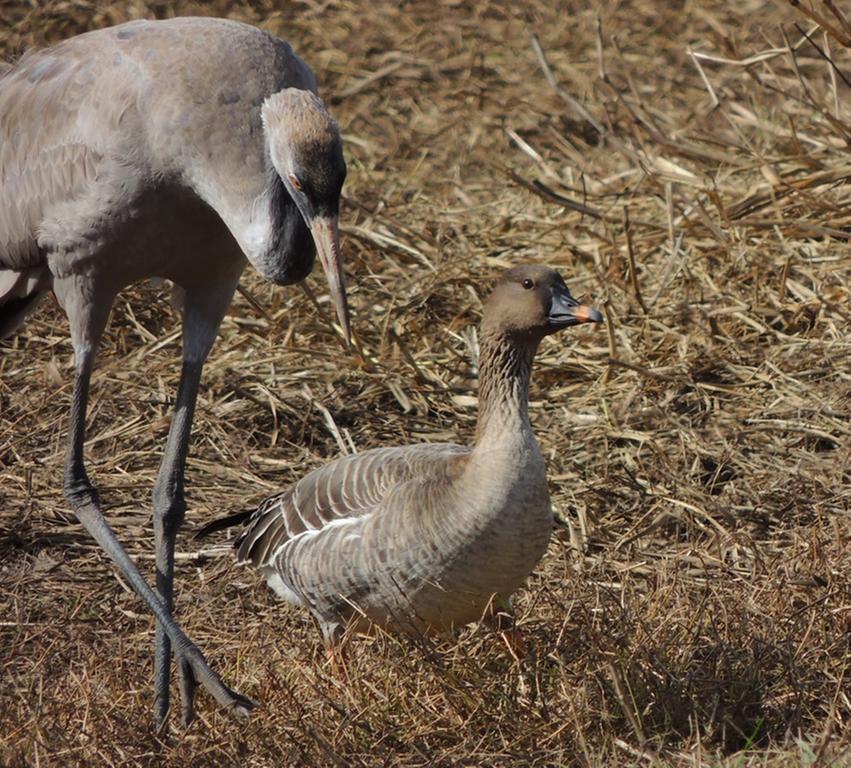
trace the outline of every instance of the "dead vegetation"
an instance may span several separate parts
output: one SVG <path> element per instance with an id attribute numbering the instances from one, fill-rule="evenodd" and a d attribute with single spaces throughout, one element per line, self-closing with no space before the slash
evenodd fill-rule
<path id="1" fill-rule="evenodd" d="M 0 53 L 9 60 L 27 47 L 130 18 L 192 13 L 227 15 L 257 23 L 288 39 L 310 61 L 344 130 L 349 164 L 344 239 L 358 349 L 347 355 L 333 330 L 321 276 L 311 277 L 310 290 L 273 288 L 248 271 L 205 373 L 188 473 L 189 523 L 179 542 L 177 617 L 228 681 L 263 704 L 247 726 L 230 721 L 202 696 L 196 725 L 157 738 L 150 729 L 152 622 L 68 512 L 61 494 L 61 465 L 72 355 L 64 316 L 48 301 L 18 338 L 0 345 L 0 763 L 11 766 L 172 765 L 846 765 L 851 753 L 849 464 L 851 163 L 851 25 L 834 2 L 605 2 L 558 9 L 545 2 L 358 3 L 184 2 L 6 2 L 0 9 Z M 190 529 L 257 500 L 341 451 L 403 441 L 471 438 L 475 416 L 474 327 L 488 282 L 505 266 L 532 259 L 562 267 L 575 294 L 588 293 L 608 313 L 605 331 L 580 330 L 542 348 L 533 385 L 533 417 L 547 460 L 559 524 L 550 551 L 517 603 L 534 656 L 522 669 L 484 628 L 470 628 L 453 644 L 380 637 L 353 643 L 346 680 L 332 675 L 307 616 L 281 608 L 253 575 L 231 565 L 225 543 L 199 547 Z M 87 451 L 118 535 L 150 573 L 153 547 L 148 502 L 179 372 L 179 331 L 163 292 L 140 286 L 117 303 L 94 383 Z"/>

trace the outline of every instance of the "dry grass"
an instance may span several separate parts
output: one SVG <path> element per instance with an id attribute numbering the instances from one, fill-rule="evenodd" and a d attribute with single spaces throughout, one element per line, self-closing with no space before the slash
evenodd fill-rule
<path id="1" fill-rule="evenodd" d="M 205 373 L 189 470 L 189 525 L 179 541 L 177 616 L 228 681 L 263 704 L 247 726 L 230 721 L 202 694 L 196 725 L 158 738 L 150 730 L 152 622 L 67 510 L 60 491 L 64 425 L 71 389 L 71 352 L 64 316 L 48 302 L 20 336 L 0 347 L 0 763 L 16 766 L 168 765 L 846 765 L 851 753 L 849 448 L 851 207 L 850 29 L 824 3 L 608 2 L 555 12 L 549 3 L 335 3 L 214 2 L 207 5 L 139 0 L 106 4 L 64 0 L 44 3 L 6 2 L 0 9 L 0 52 L 10 59 L 25 47 L 132 17 L 192 12 L 225 14 L 257 23 L 290 40 L 311 62 L 344 129 L 349 163 L 344 243 L 360 354 L 347 355 L 325 321 L 331 316 L 320 277 L 309 280 L 318 307 L 300 288 L 274 289 L 249 271 L 242 282 L 257 304 L 237 296 Z M 199 547 L 190 530 L 283 486 L 351 443 L 359 448 L 419 439 L 470 439 L 476 414 L 468 335 L 490 280 L 505 266 L 531 259 L 562 267 L 573 289 L 607 307 L 607 330 L 580 329 L 543 347 L 533 384 L 533 419 L 550 468 L 551 491 L 560 521 L 549 552 L 518 601 L 534 657 L 520 668 L 488 632 L 473 627 L 453 643 L 414 643 L 385 636 L 353 643 L 347 682 L 334 677 L 324 662 L 318 633 L 304 614 L 282 608 L 251 573 L 232 567 L 224 544 Z M 117 303 L 94 385 L 87 453 L 118 533 L 149 573 L 153 542 L 148 503 L 179 370 L 179 328 L 162 292 L 139 287 Z"/>

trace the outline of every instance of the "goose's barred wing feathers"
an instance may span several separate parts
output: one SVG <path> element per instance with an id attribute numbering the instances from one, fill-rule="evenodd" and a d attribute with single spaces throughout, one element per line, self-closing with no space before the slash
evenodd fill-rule
<path id="1" fill-rule="evenodd" d="M 310 473 L 286 491 L 266 499 L 251 516 L 245 530 L 235 544 L 238 562 L 251 562 L 255 568 L 269 565 L 281 546 L 307 532 L 318 532 L 329 526 L 374 514 L 395 490 L 410 480 L 427 479 L 442 459 L 469 454 L 468 448 L 452 444 L 426 444 L 412 446 L 375 449 L 340 458 Z"/>

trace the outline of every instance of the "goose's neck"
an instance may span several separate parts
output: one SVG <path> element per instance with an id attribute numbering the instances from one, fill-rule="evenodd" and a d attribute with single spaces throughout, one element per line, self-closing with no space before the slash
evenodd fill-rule
<path id="1" fill-rule="evenodd" d="M 531 437 L 531 428 L 528 417 L 528 395 L 532 364 L 537 345 L 533 342 L 520 343 L 499 332 L 483 330 L 480 339 L 479 364 L 479 410 L 475 442 L 477 447 L 484 447 L 495 440 L 524 433 Z"/>

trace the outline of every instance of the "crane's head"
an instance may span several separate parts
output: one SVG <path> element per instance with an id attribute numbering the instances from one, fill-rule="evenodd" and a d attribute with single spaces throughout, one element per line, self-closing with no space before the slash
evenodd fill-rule
<path id="1" fill-rule="evenodd" d="M 341 189 L 347 173 L 338 124 L 329 114 L 320 98 L 310 91 L 287 87 L 264 100 L 261 112 L 272 162 L 286 189 L 310 229 L 346 339 L 350 339 L 350 324 L 340 250 L 338 220 Z"/>

